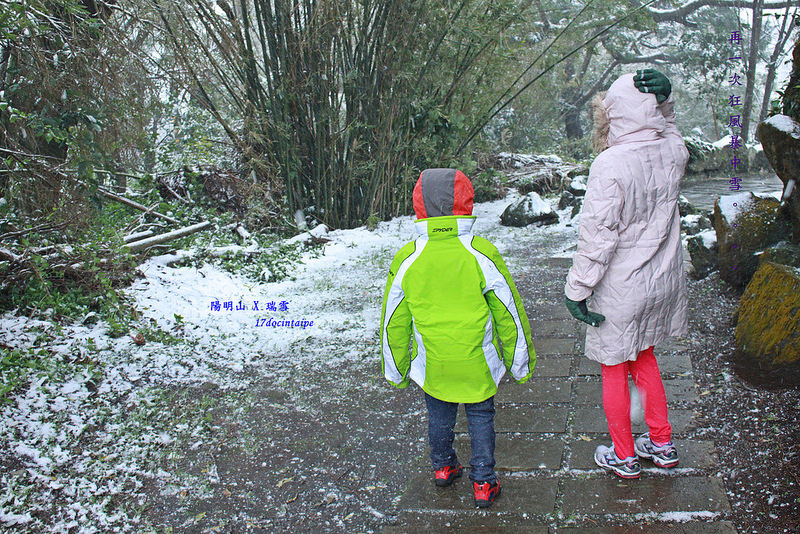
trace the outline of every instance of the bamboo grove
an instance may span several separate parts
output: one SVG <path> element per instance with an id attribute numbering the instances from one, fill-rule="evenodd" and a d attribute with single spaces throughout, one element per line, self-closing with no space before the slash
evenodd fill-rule
<path id="1" fill-rule="evenodd" d="M 504 32 L 532 2 L 402 2 L 386 0 L 260 0 L 211 3 L 201 0 L 183 3 L 157 3 L 161 19 L 187 69 L 193 69 L 200 50 L 203 67 L 214 75 L 204 81 L 194 78 L 197 99 L 215 113 L 215 97 L 221 99 L 243 118 L 242 134 L 226 127 L 242 153 L 245 167 L 260 180 L 270 179 L 292 209 L 311 207 L 316 218 L 336 227 L 362 225 L 370 216 L 385 217 L 406 212 L 408 185 L 413 169 L 446 162 L 477 94 L 505 64 L 493 56 Z"/>

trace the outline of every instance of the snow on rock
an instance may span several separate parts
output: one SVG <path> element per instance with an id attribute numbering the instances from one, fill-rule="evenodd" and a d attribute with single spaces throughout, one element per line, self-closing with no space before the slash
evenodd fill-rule
<path id="1" fill-rule="evenodd" d="M 541 198 L 537 193 L 532 192 L 509 205 L 503 212 L 500 217 L 502 225 L 520 227 L 535 223 L 542 225 L 552 224 L 558 222 L 559 218 L 550 205 L 550 203 Z"/>
<path id="2" fill-rule="evenodd" d="M 778 130 L 789 134 L 796 139 L 800 139 L 800 124 L 788 116 L 779 114 L 769 118 L 764 122 Z"/>
<path id="3" fill-rule="evenodd" d="M 709 249 L 713 248 L 717 244 L 717 240 L 716 233 L 712 228 L 711 230 L 707 230 L 699 233 L 698 235 L 702 240 L 704 246 Z"/>
<path id="4" fill-rule="evenodd" d="M 704 278 L 713 271 L 719 268 L 717 239 L 715 230 L 710 229 L 689 237 L 685 241 L 685 245 L 691 259 L 692 269 L 691 274 L 693 278 L 698 279 Z"/>
<path id="5" fill-rule="evenodd" d="M 719 198 L 719 205 L 722 215 L 730 225 L 735 221 L 739 214 L 751 205 L 754 197 L 751 192 L 745 192 L 732 195 L 724 195 Z"/>
<path id="6" fill-rule="evenodd" d="M 564 162 L 558 155 L 545 155 L 523 154 L 505 152 L 501 152 L 496 156 L 501 168 L 515 168 L 534 165 L 542 165 L 547 164 L 556 165 Z"/>

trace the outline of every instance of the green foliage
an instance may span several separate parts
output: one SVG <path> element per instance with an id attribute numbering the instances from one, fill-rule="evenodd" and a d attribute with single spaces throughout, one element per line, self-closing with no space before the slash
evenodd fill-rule
<path id="1" fill-rule="evenodd" d="M 129 223 L 129 215 L 118 205 L 105 206 L 96 204 L 89 219 L 98 223 L 94 226 L 83 225 L 72 229 L 71 238 L 80 245 L 64 246 L 61 232 L 29 233 L 18 239 L 15 244 L 5 244 L 21 258 L 18 262 L 0 262 L 0 312 L 11 311 L 33 317 L 46 317 L 59 321 L 68 320 L 85 322 L 97 318 L 107 321 L 113 335 L 124 335 L 135 315 L 131 305 L 117 290 L 130 284 L 135 274 L 135 259 L 124 252 L 118 230 Z M 8 222 L 22 226 L 25 220 L 5 213 Z"/>
<path id="2" fill-rule="evenodd" d="M 149 135 L 148 144 L 157 155 L 154 164 L 146 170 L 151 173 L 164 173 L 187 167 L 195 167 L 205 165 L 212 165 L 228 168 L 235 168 L 236 162 L 229 145 L 221 141 L 224 137 L 224 131 L 217 122 L 196 102 L 186 97 L 172 96 L 169 101 L 160 106 L 164 116 L 159 122 L 164 131 L 153 129 Z"/>
<path id="3" fill-rule="evenodd" d="M 218 236 L 198 238 L 194 244 L 199 247 L 197 253 L 180 261 L 176 265 L 200 267 L 206 264 L 214 265 L 228 272 L 256 281 L 275 282 L 293 278 L 291 274 L 306 254 L 316 258 L 322 250 L 320 243 L 298 241 L 294 242 L 281 241 L 274 235 L 269 236 L 255 235 L 249 247 L 244 248 L 235 244 L 232 237 Z"/>
<path id="4" fill-rule="evenodd" d="M 47 372 L 49 360 L 47 351 L 43 350 L 35 351 L 26 351 L 17 349 L 1 348 L 0 353 L 0 399 L 0 404 L 5 404 L 11 402 L 11 394 L 24 385 L 28 383 L 30 377 L 43 372 Z"/>
<path id="5" fill-rule="evenodd" d="M 13 395 L 29 385 L 33 380 L 44 378 L 51 382 L 59 382 L 78 373 L 92 377 L 94 381 L 99 381 L 99 371 L 95 364 L 85 352 L 78 355 L 60 355 L 47 348 L 52 342 L 54 336 L 60 336 L 64 334 L 57 328 L 53 330 L 41 330 L 33 341 L 24 348 L 16 348 L 5 346 L 0 347 L 0 405 L 11 402 Z M 89 351 L 93 350 L 93 341 L 91 337 L 87 343 Z M 29 330 L 28 333 L 35 333 L 35 330 Z"/>
<path id="6" fill-rule="evenodd" d="M 51 268 L 48 259 L 41 255 L 33 254 L 29 255 L 28 266 L 34 274 L 23 283 L 19 283 L 19 273 L 11 271 L 8 263 L 0 264 L 0 285 L 4 289 L 0 300 L 0 311 L 15 311 L 23 315 L 51 318 L 57 320 L 88 321 L 97 316 L 109 324 L 111 336 L 118 336 L 127 333 L 129 324 L 135 315 L 130 303 L 116 290 L 121 286 L 128 284 L 132 278 L 132 262 L 126 257 L 102 257 L 95 242 L 75 256 L 70 256 L 70 261 L 77 259 L 79 267 L 64 271 L 59 268 Z"/>
<path id="7" fill-rule="evenodd" d="M 503 198 L 505 193 L 505 184 L 506 176 L 492 168 L 482 171 L 471 178 L 475 195 L 474 202 L 486 202 Z"/>

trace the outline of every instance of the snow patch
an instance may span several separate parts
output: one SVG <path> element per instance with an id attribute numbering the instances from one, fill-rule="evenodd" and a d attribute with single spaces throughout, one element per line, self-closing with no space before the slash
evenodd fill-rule
<path id="1" fill-rule="evenodd" d="M 695 512 L 667 512 L 659 514 L 659 519 L 663 521 L 669 521 L 682 523 L 692 521 L 699 519 L 714 519 L 721 515 L 719 512 L 705 511 L 697 511 Z"/>
<path id="2" fill-rule="evenodd" d="M 778 130 L 786 133 L 797 139 L 800 139 L 800 124 L 788 116 L 779 114 L 768 118 L 765 122 Z"/>
<path id="3" fill-rule="evenodd" d="M 711 249 L 717 242 L 716 230 L 710 229 L 712 230 L 706 230 L 697 234 L 703 241 L 703 246 L 707 249 Z"/>
<path id="4" fill-rule="evenodd" d="M 720 197 L 718 202 L 722 215 L 730 225 L 734 222 L 740 213 L 746 209 L 752 204 L 754 196 L 750 191 L 733 195 L 725 195 Z"/>

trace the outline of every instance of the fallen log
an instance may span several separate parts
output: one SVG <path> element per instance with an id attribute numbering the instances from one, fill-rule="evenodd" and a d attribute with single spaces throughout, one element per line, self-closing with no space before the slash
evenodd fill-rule
<path id="1" fill-rule="evenodd" d="M 171 217 L 152 210 L 152 209 L 124 197 L 115 194 L 98 187 L 99 192 L 106 197 L 141 211 L 152 214 L 155 216 L 162 218 L 174 224 L 178 224 L 179 221 Z"/>
<path id="2" fill-rule="evenodd" d="M 193 225 L 155 236 L 125 244 L 125 246 L 132 252 L 144 249 L 151 246 L 171 241 L 206 229 L 214 225 L 208 221 Z"/>
<path id="3" fill-rule="evenodd" d="M 128 243 L 150 237 L 155 235 L 152 230 L 144 230 L 146 231 L 137 232 L 123 237 L 123 242 Z"/>

